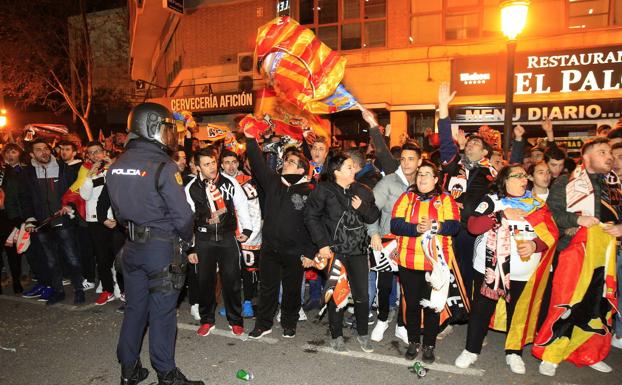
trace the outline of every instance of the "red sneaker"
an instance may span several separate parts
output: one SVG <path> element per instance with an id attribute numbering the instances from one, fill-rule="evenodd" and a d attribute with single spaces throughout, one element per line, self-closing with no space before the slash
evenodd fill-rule
<path id="1" fill-rule="evenodd" d="M 100 306 L 112 301 L 115 299 L 114 294 L 106 291 L 103 291 L 99 296 L 95 302 L 95 306 L 96 305 Z"/>
<path id="2" fill-rule="evenodd" d="M 197 329 L 197 334 L 200 336 L 205 336 L 209 335 L 211 331 L 214 327 L 216 325 L 207 323 L 206 324 L 202 324 L 198 330 Z"/>
<path id="3" fill-rule="evenodd" d="M 237 335 L 235 336 L 240 336 L 244 333 L 244 329 L 243 326 L 235 325 L 230 325 L 231 331 L 232 329 L 232 334 Z"/>

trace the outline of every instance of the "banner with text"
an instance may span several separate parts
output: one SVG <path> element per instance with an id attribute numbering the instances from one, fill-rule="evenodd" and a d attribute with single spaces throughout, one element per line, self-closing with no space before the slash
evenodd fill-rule
<path id="1" fill-rule="evenodd" d="M 514 104 L 514 115 L 511 119 L 515 122 L 540 122 L 546 118 L 556 121 L 567 121 L 609 119 L 619 119 L 622 115 L 622 100 L 614 99 L 605 99 L 607 100 L 528 104 Z M 490 105 L 470 105 L 450 107 L 450 116 L 453 123 L 475 123 L 479 124 L 490 123 L 503 123 L 505 110 L 503 104 L 492 104 Z"/>

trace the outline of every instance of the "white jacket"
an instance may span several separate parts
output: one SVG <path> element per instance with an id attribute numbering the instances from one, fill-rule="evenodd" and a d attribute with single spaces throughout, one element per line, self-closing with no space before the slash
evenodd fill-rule
<path id="1" fill-rule="evenodd" d="M 86 222 L 98 222 L 97 213 L 97 202 L 104 186 L 106 172 L 104 171 L 93 177 L 87 177 L 79 190 L 80 196 L 86 201 Z M 109 207 L 106 219 L 113 219 L 112 209 Z"/>

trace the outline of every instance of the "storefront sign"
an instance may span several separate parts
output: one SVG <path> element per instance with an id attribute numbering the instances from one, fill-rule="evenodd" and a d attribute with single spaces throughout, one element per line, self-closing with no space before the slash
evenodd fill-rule
<path id="1" fill-rule="evenodd" d="M 557 92 L 563 93 L 595 91 L 608 91 L 617 90 L 622 87 L 622 46 L 532 53 L 517 52 L 515 60 L 514 86 L 516 95 L 526 95 L 547 94 Z M 453 87 L 458 91 L 458 95 L 466 96 L 492 94 L 505 94 L 505 65 L 506 55 L 488 55 L 484 56 L 458 58 L 454 60 L 452 75 Z M 487 74 L 491 75 L 484 82 L 470 79 L 462 80 L 465 74 Z"/>
<path id="2" fill-rule="evenodd" d="M 254 94 L 251 92 L 241 92 L 237 93 L 211 94 L 194 96 L 179 98 L 170 98 L 170 108 L 174 111 L 207 112 L 243 112 L 252 111 L 254 103 Z"/>
<path id="3" fill-rule="evenodd" d="M 540 122 L 546 118 L 556 121 L 569 121 L 584 120 L 607 119 L 619 119 L 622 115 L 622 100 L 614 100 L 592 101 L 557 103 L 521 104 L 516 104 L 512 120 L 516 122 Z M 450 116 L 453 123 L 502 123 L 504 120 L 504 110 L 503 105 L 499 104 L 494 105 L 476 106 L 456 106 L 450 108 Z"/>

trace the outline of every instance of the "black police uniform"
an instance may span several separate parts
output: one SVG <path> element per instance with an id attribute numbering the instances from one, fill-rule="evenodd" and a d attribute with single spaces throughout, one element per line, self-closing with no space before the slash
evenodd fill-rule
<path id="1" fill-rule="evenodd" d="M 161 274 L 172 263 L 173 249 L 173 239 L 178 237 L 190 243 L 193 233 L 193 213 L 185 198 L 181 177 L 175 164 L 157 143 L 140 138 L 131 140 L 126 147 L 127 151 L 120 156 L 107 172 L 107 184 L 112 205 L 118 221 L 124 225 L 133 224 L 137 226 L 150 229 L 151 238 L 143 243 L 127 240 L 124 247 L 123 268 L 127 304 L 117 349 L 117 356 L 122 365 L 131 365 L 138 360 L 145 326 L 149 325 L 150 360 L 157 373 L 168 373 L 176 368 L 174 353 L 176 330 L 176 304 L 180 292 L 171 287 L 169 278 Z"/>

